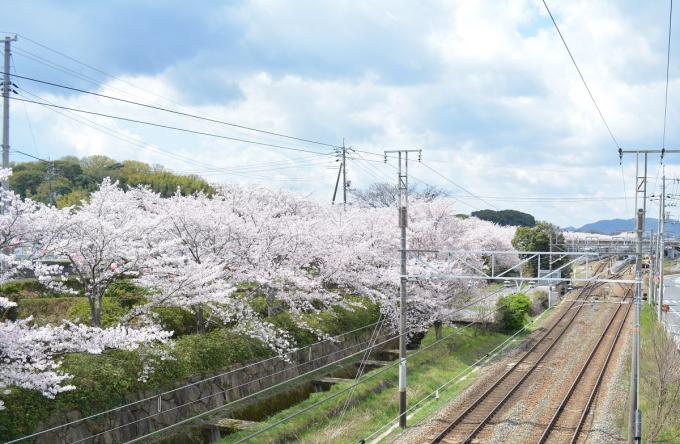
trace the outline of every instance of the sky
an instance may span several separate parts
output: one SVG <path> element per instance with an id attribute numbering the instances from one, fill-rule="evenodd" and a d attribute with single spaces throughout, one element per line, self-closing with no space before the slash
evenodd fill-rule
<path id="1" fill-rule="evenodd" d="M 629 218 L 634 214 L 635 160 L 627 155 L 620 166 L 617 148 L 661 148 L 663 140 L 669 1 L 547 1 L 554 16 L 617 142 L 608 133 L 540 0 L 434 1 L 228 1 L 21 1 L 0 18 L 0 35 L 19 34 L 12 47 L 12 72 L 19 75 L 326 144 L 311 143 L 141 107 L 17 78 L 17 97 L 219 135 L 212 137 L 50 108 L 32 103 L 11 100 L 11 161 L 32 160 L 17 150 L 43 159 L 104 154 L 118 160 L 133 159 L 166 166 L 173 171 L 198 174 L 213 182 L 255 183 L 302 193 L 330 203 L 339 167 L 331 145 L 352 147 L 346 169 L 352 188 L 364 188 L 373 182 L 397 182 L 396 159 L 382 157 L 383 150 L 422 149 L 422 163 L 410 159 L 410 182 L 442 187 L 455 199 L 461 214 L 480 209 L 517 209 L 563 226 L 579 226 L 598 219 Z M 665 147 L 680 147 L 680 130 L 675 123 L 680 115 L 680 38 L 676 32 L 671 41 Z M 658 192 L 662 168 L 657 155 L 649 157 L 649 193 Z M 664 164 L 668 177 L 680 176 L 680 154 L 667 155 Z M 241 142 L 237 138 L 278 147 Z"/>

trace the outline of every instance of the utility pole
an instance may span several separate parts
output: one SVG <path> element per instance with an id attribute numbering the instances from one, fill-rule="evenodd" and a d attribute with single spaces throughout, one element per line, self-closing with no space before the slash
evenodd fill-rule
<path id="1" fill-rule="evenodd" d="M 10 68 L 11 42 L 17 40 L 17 36 L 15 35 L 12 37 L 6 36 L 4 39 L 4 72 L 2 89 L 3 101 L 3 108 L 2 139 L 2 168 L 9 168 L 9 151 L 10 147 L 9 142 L 9 121 L 10 117 L 9 112 L 9 102 L 11 86 L 10 78 L 9 74 Z M 2 184 L 3 189 L 8 190 L 8 182 L 6 179 Z"/>
<path id="2" fill-rule="evenodd" d="M 641 265 L 642 253 L 642 242 L 644 215 L 644 211 L 641 207 L 637 213 L 637 249 L 636 272 L 635 313 L 635 322 L 633 331 L 634 337 L 634 347 L 632 355 L 631 368 L 631 406 L 629 414 L 629 418 L 632 431 L 629 437 L 629 441 L 636 442 L 640 442 L 641 436 L 641 413 L 639 409 L 639 364 L 640 342 L 640 317 L 642 284 L 642 269 Z"/>
<path id="3" fill-rule="evenodd" d="M 629 431 L 628 438 L 631 443 L 641 441 L 641 412 L 638 405 L 639 391 L 640 319 L 642 288 L 642 236 L 646 214 L 647 186 L 647 167 L 649 154 L 659 154 L 662 162 L 665 154 L 680 153 L 680 150 L 652 149 L 642 149 L 624 150 L 619 148 L 618 152 L 621 163 L 623 154 L 636 154 L 636 187 L 635 198 L 637 239 L 636 272 L 635 305 L 634 336 L 632 355 L 629 419 Z M 641 177 L 639 173 L 640 165 L 640 154 L 644 154 L 644 171 Z M 638 208 L 638 197 L 642 198 L 642 208 Z"/>
<path id="4" fill-rule="evenodd" d="M 655 273 L 656 268 L 655 263 L 655 258 L 653 252 L 653 245 L 654 231 L 650 228 L 649 241 L 649 255 L 648 253 L 649 260 L 648 271 L 647 275 L 648 299 L 648 304 L 653 306 L 653 293 L 654 285 L 653 281 Z"/>
<path id="5" fill-rule="evenodd" d="M 54 162 L 50 160 L 47 164 L 46 176 L 48 183 L 48 190 L 49 196 L 48 194 L 49 201 L 52 206 L 56 206 L 56 198 L 55 194 L 53 190 L 52 183 L 53 179 L 55 176 Z"/>
<path id="6" fill-rule="evenodd" d="M 553 259 L 552 253 L 553 247 L 552 230 L 549 234 L 549 270 L 552 271 L 553 267 L 553 262 L 552 257 Z"/>
<path id="7" fill-rule="evenodd" d="M 343 210 L 346 210 L 347 202 L 347 193 L 350 187 L 350 182 L 347 181 L 346 162 L 347 158 L 346 154 L 348 149 L 353 151 L 352 147 L 346 147 L 344 137 L 343 140 L 342 147 L 336 150 L 336 154 L 340 157 L 340 164 L 337 177 L 332 200 L 332 204 L 334 205 L 336 198 L 341 174 L 342 175 L 343 189 Z"/>
<path id="8" fill-rule="evenodd" d="M 664 259 L 665 255 L 664 228 L 666 216 L 665 203 L 666 194 L 665 187 L 665 173 L 662 179 L 662 186 L 661 199 L 659 203 L 660 207 L 659 224 L 658 260 L 657 260 L 659 272 L 659 279 L 657 297 L 657 312 L 658 320 L 661 321 L 663 300 L 664 298 Z"/>
<path id="9" fill-rule="evenodd" d="M 342 160 L 343 182 L 343 209 L 346 209 L 347 199 L 347 191 L 348 185 L 347 187 L 346 168 L 346 150 L 344 138 L 343 137 L 342 154 Z"/>
<path id="10" fill-rule="evenodd" d="M 406 334 L 407 276 L 407 246 L 406 231 L 408 219 L 408 161 L 409 153 L 418 153 L 418 161 L 421 161 L 422 150 L 392 150 L 384 152 L 386 163 L 388 154 L 394 153 L 398 154 L 398 180 L 399 196 L 398 219 L 400 230 L 400 292 L 399 303 L 400 309 L 399 332 L 399 426 L 405 429 L 407 416 L 406 413 L 407 359 L 406 348 L 407 338 Z"/>

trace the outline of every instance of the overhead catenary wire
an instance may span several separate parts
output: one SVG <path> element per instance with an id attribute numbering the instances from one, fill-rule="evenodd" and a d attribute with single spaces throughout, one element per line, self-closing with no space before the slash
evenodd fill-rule
<path id="1" fill-rule="evenodd" d="M 525 325 L 505 340 L 483 356 L 456 374 L 415 403 L 407 409 L 406 414 L 417 409 L 420 404 L 431 398 L 441 391 L 445 389 L 455 381 L 472 372 L 476 366 L 483 362 L 487 362 L 507 348 L 516 337 L 538 321 L 542 316 L 550 310 L 549 308 L 529 323 Z M 388 421 L 363 439 L 366 442 L 372 438 L 391 424 L 399 420 L 399 415 Z M 410 426 L 415 428 L 415 425 Z"/>
<path id="2" fill-rule="evenodd" d="M 670 1 L 668 29 L 667 59 L 666 72 L 665 99 L 664 106 L 663 134 L 662 141 L 662 149 L 665 149 L 666 145 L 666 130 L 667 122 L 668 100 L 669 78 L 671 47 L 672 19 L 673 1 L 671 0 Z"/>

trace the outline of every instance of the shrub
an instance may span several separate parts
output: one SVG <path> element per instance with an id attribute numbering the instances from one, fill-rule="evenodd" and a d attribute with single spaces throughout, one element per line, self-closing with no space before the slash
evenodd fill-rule
<path id="1" fill-rule="evenodd" d="M 295 341 L 296 346 L 300 347 L 308 345 L 318 341 L 318 337 L 307 329 L 301 328 L 289 312 L 281 312 L 267 318 L 267 320 L 277 327 L 290 333 Z"/>
<path id="2" fill-rule="evenodd" d="M 9 281 L 0 285 L 0 296 L 11 298 L 15 300 L 21 298 L 31 298 L 39 296 L 64 296 L 46 287 L 35 278 L 23 278 Z M 77 283 L 75 279 L 69 276 L 63 283 L 68 287 L 74 289 L 77 287 Z"/>
<path id="3" fill-rule="evenodd" d="M 15 313 L 10 312 L 10 319 L 25 318 L 32 316 L 35 322 L 39 324 L 56 323 L 60 323 L 65 319 L 72 319 L 69 314 L 73 307 L 86 300 L 81 297 L 68 296 L 70 297 L 46 297 L 20 298 L 16 300 L 17 304 Z"/>
<path id="4" fill-rule="evenodd" d="M 116 300 L 108 297 L 103 297 L 102 327 L 105 327 L 115 325 L 119 323 L 119 319 L 126 313 L 126 309 Z M 87 324 L 91 324 L 91 311 L 88 299 L 84 298 L 79 298 L 78 302 L 71 306 L 67 313 L 68 319 L 72 321 Z"/>
<path id="5" fill-rule="evenodd" d="M 522 293 L 516 293 L 500 298 L 497 303 L 497 319 L 501 329 L 505 331 L 513 331 L 523 327 L 527 319 L 527 316 L 531 307 L 531 301 L 528 296 Z"/>
<path id="6" fill-rule="evenodd" d="M 188 310 L 178 307 L 168 307 L 160 306 L 151 310 L 158 315 L 160 325 L 166 330 L 173 331 L 175 337 L 195 333 L 197 329 L 195 315 Z"/>
<path id="7" fill-rule="evenodd" d="M 544 290 L 535 289 L 530 295 L 532 304 L 531 303 L 530 315 L 535 316 L 539 314 L 544 310 L 548 308 L 548 292 Z"/>
<path id="8" fill-rule="evenodd" d="M 131 308 L 134 305 L 142 301 L 148 292 L 148 290 L 144 288 L 136 286 L 130 279 L 121 279 L 110 284 L 106 291 L 105 296 L 112 298 L 117 299 L 120 305 L 127 308 Z"/>

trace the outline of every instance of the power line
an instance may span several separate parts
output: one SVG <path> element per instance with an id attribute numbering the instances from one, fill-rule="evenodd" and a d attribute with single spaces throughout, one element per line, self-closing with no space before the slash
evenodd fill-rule
<path id="1" fill-rule="evenodd" d="M 351 385 L 346 388 L 316 402 L 311 405 L 254 432 L 244 438 L 237 440 L 236 444 L 242 443 L 262 434 L 299 415 L 308 411 L 353 389 L 357 386 L 367 381 L 376 377 L 400 363 L 398 360 L 393 363 L 388 365 Z M 451 333 L 409 354 L 409 359 L 411 359 L 419 354 L 432 348 L 445 340 L 462 333 L 466 329 L 473 325 L 477 321 L 473 321 L 459 328 L 457 328 Z M 140 440 L 140 437 L 127 442 L 132 443 Z M 499 310 L 494 309 L 489 315 L 493 314 Z M 157 433 L 152 431 L 148 436 Z"/>
<path id="2" fill-rule="evenodd" d="M 40 153 L 38 151 L 38 149 L 34 132 L 32 123 L 28 113 L 27 106 L 24 104 L 22 104 L 22 108 L 23 108 L 26 119 L 27 125 L 30 133 L 33 146 L 35 152 L 39 157 Z M 10 59 L 12 63 L 12 68 L 17 75 L 16 62 L 12 53 L 10 53 Z"/>
<path id="3" fill-rule="evenodd" d="M 666 77 L 665 96 L 664 115 L 663 130 L 662 149 L 665 150 L 666 132 L 667 117 L 668 99 L 669 77 L 670 58 L 671 42 L 672 20 L 673 1 L 671 0 L 670 1 L 668 33 L 667 58 Z M 663 159 L 663 152 L 661 158 Z"/>
<path id="4" fill-rule="evenodd" d="M 543 3 L 559 35 L 559 36 L 563 43 L 587 91 L 601 119 L 613 141 L 617 148 L 621 148 L 618 142 L 609 126 L 606 121 L 603 114 L 594 97 L 589 87 L 564 38 L 548 6 L 545 0 L 542 0 Z"/>
<path id="5" fill-rule="evenodd" d="M 428 399 L 434 396 L 436 397 L 439 392 L 445 389 L 459 378 L 462 378 L 466 375 L 473 372 L 476 367 L 483 362 L 488 362 L 499 354 L 511 344 L 519 334 L 526 330 L 542 317 L 549 309 L 538 316 L 533 320 L 518 330 L 512 335 L 499 344 L 480 358 L 453 376 L 427 395 L 423 397 L 409 408 L 406 413 L 411 412 Z M 374 431 L 362 440 L 366 442 L 391 424 L 399 419 L 399 415 L 389 420 L 378 429 Z M 410 426 L 414 427 L 415 425 Z"/>
<path id="6" fill-rule="evenodd" d="M 169 151 L 119 133 L 116 131 L 93 120 L 87 119 L 69 111 L 63 111 L 49 107 L 45 107 L 49 110 L 74 121 L 127 143 L 158 154 L 164 155 L 175 160 L 213 170 L 219 170 L 223 171 L 227 174 L 256 179 L 261 180 L 293 181 L 299 179 L 288 179 L 276 178 L 269 176 L 265 177 L 237 172 L 230 169 L 218 167 L 214 165 L 198 161 L 192 158 Z M 24 90 L 28 94 L 44 102 L 51 103 L 37 95 Z M 315 156 L 327 157 L 327 154 L 318 154 Z"/>
<path id="7" fill-rule="evenodd" d="M 438 171 L 426 164 L 422 162 L 421 163 L 423 166 L 436 174 L 445 180 L 459 188 L 473 197 L 489 205 L 498 210 L 500 210 L 500 208 L 490 202 L 468 190 L 459 184 L 455 182 Z"/>
<path id="8" fill-rule="evenodd" d="M 109 73 L 92 65 L 79 60 L 69 55 L 29 38 L 22 34 L 20 34 L 23 39 L 51 52 L 105 76 L 109 78 L 126 84 L 145 93 L 150 93 L 146 90 L 143 90 L 133 83 Z M 218 123 L 277 136 L 335 148 L 341 148 L 339 145 L 331 144 L 311 139 L 297 137 L 277 132 L 269 131 L 229 122 L 225 122 L 218 119 L 209 119 Z M 29 52 L 25 50 L 21 51 L 45 61 L 40 63 L 48 62 L 67 70 L 73 75 L 78 77 L 83 75 L 68 68 Z M 157 94 L 151 92 L 151 94 L 186 109 L 190 109 L 172 100 Z M 89 81 L 102 87 L 102 83 L 89 77 L 84 77 Z M 126 91 L 117 90 L 124 93 Z M 203 116 L 195 116 L 198 118 Z"/>
<path id="9" fill-rule="evenodd" d="M 13 100 L 29 103 L 66 110 L 74 112 L 81 113 L 123 121 L 166 129 L 193 134 L 200 135 L 234 141 L 267 147 L 294 151 L 325 155 L 331 155 L 334 153 L 324 153 L 310 150 L 279 145 L 228 136 L 212 133 L 184 128 L 152 122 L 115 115 L 103 113 L 44 102 L 12 96 Z"/>
<path id="10" fill-rule="evenodd" d="M 195 119 L 211 122 L 247 130 L 289 139 L 338 149 L 342 148 L 341 146 L 310 139 L 287 135 L 282 133 L 274 132 L 216 119 L 154 105 L 112 96 L 82 89 L 57 83 L 15 74 L 9 74 L 14 77 L 42 84 L 103 98 L 155 110 L 161 111 Z"/>

